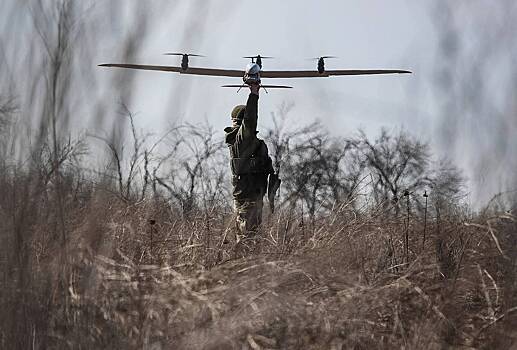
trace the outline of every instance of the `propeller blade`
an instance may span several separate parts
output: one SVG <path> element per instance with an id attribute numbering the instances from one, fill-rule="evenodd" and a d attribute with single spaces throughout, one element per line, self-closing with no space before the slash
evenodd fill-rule
<path id="1" fill-rule="evenodd" d="M 191 57 L 205 57 L 207 56 L 196 54 L 191 54 L 175 53 L 164 53 L 164 55 L 179 56 L 186 56 L 184 55 Z"/>
<path id="2" fill-rule="evenodd" d="M 242 84 L 232 84 L 228 85 L 223 85 L 220 87 L 229 88 L 242 88 L 249 87 L 248 85 Z M 260 87 L 265 88 L 288 88 L 288 89 L 292 88 L 291 86 L 275 85 L 260 85 Z"/>
<path id="3" fill-rule="evenodd" d="M 328 59 L 339 58 L 336 56 L 323 56 L 319 57 L 309 58 L 306 60 L 311 60 L 311 61 L 315 60 L 324 59 Z"/>
<path id="4" fill-rule="evenodd" d="M 241 58 L 251 59 L 255 59 L 258 58 L 259 55 L 255 55 L 257 56 L 245 56 Z M 260 58 L 263 59 L 272 59 L 275 57 L 267 56 L 261 56 L 260 54 Z"/>
<path id="5" fill-rule="evenodd" d="M 277 85 L 261 85 L 262 88 L 277 88 L 281 89 L 282 88 L 289 89 L 293 88 L 291 86 Z"/>

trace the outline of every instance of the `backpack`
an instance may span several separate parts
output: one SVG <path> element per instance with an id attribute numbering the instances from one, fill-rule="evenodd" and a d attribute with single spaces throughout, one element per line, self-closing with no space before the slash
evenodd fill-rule
<path id="1" fill-rule="evenodd" d="M 272 161 L 268 154 L 268 150 L 267 146 L 263 140 L 257 138 L 253 146 L 254 148 L 249 157 L 243 158 L 237 157 L 233 157 L 233 152 L 230 152 L 232 156 L 231 161 L 231 166 L 232 174 L 236 176 L 247 174 L 268 174 L 273 173 Z"/>

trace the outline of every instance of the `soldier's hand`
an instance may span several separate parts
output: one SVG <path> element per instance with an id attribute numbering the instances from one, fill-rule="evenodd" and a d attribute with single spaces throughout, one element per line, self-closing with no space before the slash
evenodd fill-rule
<path id="1" fill-rule="evenodd" d="M 252 94 L 259 95 L 260 85 L 256 83 L 254 83 L 250 85 L 250 89 Z"/>

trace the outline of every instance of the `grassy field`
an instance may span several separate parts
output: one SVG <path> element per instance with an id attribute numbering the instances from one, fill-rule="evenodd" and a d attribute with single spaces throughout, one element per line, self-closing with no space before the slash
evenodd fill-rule
<path id="1" fill-rule="evenodd" d="M 459 348 L 511 349 L 515 346 L 517 331 L 516 229 L 515 212 L 484 211 L 475 215 L 460 207 L 450 207 L 437 218 L 430 215 L 426 221 L 426 238 L 423 242 L 424 221 L 420 216 L 396 216 L 383 206 L 355 208 L 349 203 L 342 203 L 327 214 L 311 220 L 287 208 L 266 217 L 261 232 L 254 238 L 235 243 L 231 210 L 192 211 L 187 218 L 181 211 L 158 197 L 129 201 L 99 187 L 60 184 L 61 189 L 43 188 L 32 177 L 3 177 L 1 210 L 2 220 L 1 269 L 3 284 L 1 291 L 0 345 L 5 349 L 35 348 L 116 349 L 364 349 L 391 348 L 422 349 Z M 405 239 L 406 231 L 409 238 L 406 254 Z"/>

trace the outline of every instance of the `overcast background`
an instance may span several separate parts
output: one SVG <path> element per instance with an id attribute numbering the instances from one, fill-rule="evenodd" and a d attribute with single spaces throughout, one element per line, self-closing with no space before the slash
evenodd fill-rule
<path id="1" fill-rule="evenodd" d="M 136 72 L 96 67 L 101 63 L 179 64 L 179 57 L 162 56 L 164 52 L 173 51 L 199 53 L 208 57 L 191 59 L 191 66 L 241 69 L 248 63 L 241 56 L 259 54 L 273 56 L 277 59 L 264 61 L 264 69 L 316 69 L 316 62 L 306 59 L 323 55 L 335 55 L 340 58 L 326 61 L 328 69 L 365 68 L 409 69 L 413 75 L 398 75 L 279 80 L 273 82 L 294 86 L 293 90 L 280 90 L 261 94 L 259 129 L 270 125 L 271 115 L 284 103 L 294 104 L 288 116 L 291 123 L 297 126 L 319 120 L 336 135 L 351 135 L 360 127 L 373 138 L 383 126 L 391 129 L 404 128 L 431 144 L 437 157 L 449 157 L 464 170 L 469 180 L 469 200 L 478 203 L 487 201 L 494 193 L 516 189 L 517 109 L 517 70 L 514 65 L 517 54 L 517 7 L 513 1 L 363 1 L 266 0 L 262 1 L 232 0 L 144 1 L 101 0 L 74 2 L 78 12 L 73 24 L 75 39 L 68 108 L 73 118 L 63 129 L 100 133 L 118 123 L 115 112 L 121 100 L 136 114 L 138 127 L 159 133 L 171 124 L 185 122 L 208 123 L 221 131 L 229 122 L 229 113 L 234 105 L 245 103 L 247 93 L 220 88 L 223 83 L 239 83 L 240 79 L 184 76 L 163 72 Z M 40 68 L 46 63 L 44 42 L 56 32 L 44 27 L 51 21 L 57 1 L 48 0 L 36 1 L 3 0 L 0 4 L 0 73 L 3 81 L 1 93 L 16 94 L 25 118 L 33 118 L 38 105 L 38 92 L 46 82 Z"/>

